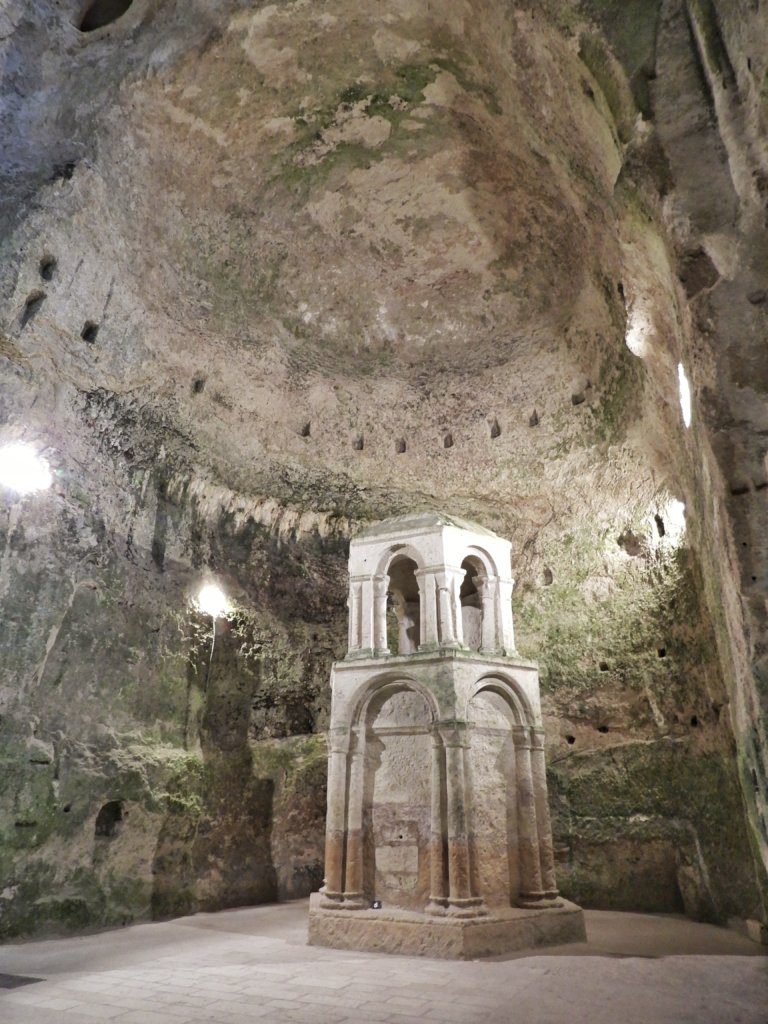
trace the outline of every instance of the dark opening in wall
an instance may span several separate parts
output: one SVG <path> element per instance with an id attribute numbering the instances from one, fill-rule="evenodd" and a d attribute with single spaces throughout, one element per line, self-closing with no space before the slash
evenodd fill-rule
<path id="1" fill-rule="evenodd" d="M 84 323 L 81 333 L 81 338 L 89 344 L 95 343 L 99 329 L 99 324 L 89 320 Z"/>
<path id="2" fill-rule="evenodd" d="M 361 451 L 364 449 L 364 439 L 362 434 L 356 436 L 353 440 L 353 446 L 354 450 Z"/>
<path id="3" fill-rule="evenodd" d="M 115 836 L 119 833 L 124 818 L 122 801 L 109 801 L 101 807 L 98 813 L 95 824 L 95 835 L 98 837 L 111 837 Z"/>
<path id="4" fill-rule="evenodd" d="M 400 438 L 396 442 L 395 447 L 396 453 L 400 454 L 405 453 L 407 449 L 407 445 L 405 439 Z"/>
<path id="5" fill-rule="evenodd" d="M 565 736 L 566 741 L 569 745 L 573 745 L 575 742 L 575 736 L 571 735 L 566 735 L 566 738 Z"/>
<path id="6" fill-rule="evenodd" d="M 490 437 L 494 439 L 498 438 L 501 434 L 501 428 L 497 419 L 495 418 L 491 421 L 490 430 Z"/>
<path id="7" fill-rule="evenodd" d="M 664 537 L 666 532 L 664 522 L 661 516 L 656 513 L 654 517 L 658 535 L 660 537 Z"/>
<path id="8" fill-rule="evenodd" d="M 40 277 L 46 281 L 52 281 L 57 264 L 55 257 L 46 254 L 40 261 L 39 269 Z"/>
<path id="9" fill-rule="evenodd" d="M 551 568 L 545 567 L 543 571 L 543 586 L 550 586 L 553 582 L 554 577 Z"/>
<path id="10" fill-rule="evenodd" d="M 453 447 L 454 441 L 451 432 L 444 434 L 443 441 L 443 446 L 447 449 Z"/>
<path id="11" fill-rule="evenodd" d="M 659 658 L 665 658 L 667 653 L 666 648 L 662 647 L 661 647 L 657 650 L 657 654 Z"/>
<path id="12" fill-rule="evenodd" d="M 606 725 L 602 725 L 597 728 L 598 733 L 604 734 L 608 733 L 609 729 L 610 728 Z"/>
<path id="13" fill-rule="evenodd" d="M 46 297 L 45 293 L 39 290 L 35 290 L 29 294 L 25 302 L 24 308 L 21 317 L 20 325 L 22 329 L 30 322 L 40 309 Z"/>
<path id="14" fill-rule="evenodd" d="M 86 7 L 78 25 L 80 32 L 90 32 L 105 26 L 119 19 L 132 6 L 132 0 L 92 0 Z"/>
<path id="15" fill-rule="evenodd" d="M 605 672 L 609 671 L 609 666 L 607 662 L 603 661 L 602 660 L 599 664 L 599 669 L 601 672 Z"/>
<path id="16" fill-rule="evenodd" d="M 697 715 L 692 715 L 690 719 L 690 725 L 693 727 L 698 727 L 699 723 L 699 720 Z"/>
<path id="17" fill-rule="evenodd" d="M 307 422 L 303 424 L 299 432 L 301 437 L 310 437 L 311 433 L 311 424 L 308 420 Z"/>
<path id="18" fill-rule="evenodd" d="M 529 419 L 529 427 L 535 427 L 539 425 L 540 420 L 536 409 L 534 409 Z"/>
<path id="19" fill-rule="evenodd" d="M 204 377 L 198 377 L 193 380 L 192 388 L 193 394 L 198 394 L 202 393 L 205 387 L 206 381 Z"/>

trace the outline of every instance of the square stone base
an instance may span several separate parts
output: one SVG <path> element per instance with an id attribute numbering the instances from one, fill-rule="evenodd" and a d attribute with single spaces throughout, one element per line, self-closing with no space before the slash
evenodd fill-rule
<path id="1" fill-rule="evenodd" d="M 451 959 L 470 959 L 507 953 L 534 947 L 586 941 L 583 912 L 577 905 L 564 900 L 562 907 L 537 909 L 497 908 L 482 917 L 463 919 L 432 916 L 398 909 L 362 910 L 325 909 L 320 907 L 320 893 L 314 893 L 310 899 L 308 944 L 343 949 Z"/>

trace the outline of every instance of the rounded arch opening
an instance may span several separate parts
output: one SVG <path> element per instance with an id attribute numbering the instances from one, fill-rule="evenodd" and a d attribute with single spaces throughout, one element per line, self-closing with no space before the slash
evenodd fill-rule
<path id="1" fill-rule="evenodd" d="M 421 627 L 420 620 L 420 598 L 418 581 L 416 575 L 418 568 L 416 561 L 407 554 L 396 554 L 388 566 L 387 603 L 387 641 L 389 650 L 394 654 L 414 654 L 419 648 Z"/>
<path id="2" fill-rule="evenodd" d="M 482 590 L 488 577 L 485 565 L 477 555 L 469 555 L 460 563 L 464 574 L 460 589 L 460 597 L 462 624 L 462 632 L 464 644 L 472 650 L 479 651 L 482 645 L 483 631 L 483 613 Z"/>
<path id="3" fill-rule="evenodd" d="M 535 726 L 535 718 L 533 710 L 527 697 L 514 680 L 498 676 L 489 676 L 480 680 L 471 695 L 467 712 L 469 716 L 472 700 L 485 692 L 494 693 L 504 701 L 508 707 L 516 725 L 525 726 Z"/>

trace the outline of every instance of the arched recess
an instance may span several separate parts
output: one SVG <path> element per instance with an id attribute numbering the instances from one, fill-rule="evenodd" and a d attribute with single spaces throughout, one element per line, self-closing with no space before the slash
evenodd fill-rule
<path id="1" fill-rule="evenodd" d="M 469 701 L 470 742 L 467 754 L 467 772 L 472 891 L 481 897 L 489 907 L 508 907 L 516 901 L 520 888 L 518 804 L 515 740 L 515 728 L 518 724 L 517 713 L 510 702 L 493 686 L 477 689 Z"/>
<path id="2" fill-rule="evenodd" d="M 497 693 L 509 706 L 514 719 L 514 724 L 521 726 L 535 726 L 536 720 L 533 709 L 527 696 L 517 682 L 511 677 L 501 673 L 493 672 L 481 677 L 475 686 L 470 697 L 470 701 L 478 694 L 486 690 Z M 471 721 L 469 706 L 467 712 L 467 720 Z"/>
<path id="3" fill-rule="evenodd" d="M 461 608 L 463 644 L 473 650 L 478 651 L 496 646 L 497 625 L 500 615 L 498 604 L 498 591 L 495 585 L 496 575 L 495 563 L 488 553 L 478 548 L 471 548 L 461 562 L 461 568 L 464 572 L 459 594 L 459 601 Z"/>
<path id="4" fill-rule="evenodd" d="M 387 646 L 392 653 L 402 655 L 415 653 L 419 647 L 421 635 L 421 611 L 419 585 L 416 575 L 418 564 L 415 559 L 404 553 L 397 553 L 391 560 L 387 568 Z"/>
<path id="5" fill-rule="evenodd" d="M 357 731 L 358 743 L 364 745 L 362 796 L 362 890 L 366 901 L 381 900 L 384 905 L 423 911 L 429 897 L 431 868 L 430 841 L 432 832 L 433 726 L 438 714 L 433 699 L 423 688 L 405 680 L 393 679 L 375 686 L 361 705 Z"/>

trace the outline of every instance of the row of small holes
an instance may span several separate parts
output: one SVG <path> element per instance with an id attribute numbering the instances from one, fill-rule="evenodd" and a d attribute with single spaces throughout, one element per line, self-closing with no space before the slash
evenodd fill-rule
<path id="1" fill-rule="evenodd" d="M 502 431 L 497 419 L 490 422 L 490 437 L 495 440 L 500 436 Z M 443 448 L 448 449 L 454 446 L 455 442 L 451 431 L 443 434 Z M 357 435 L 352 442 L 353 450 L 364 451 L 364 435 Z M 300 428 L 298 432 L 301 437 L 307 438 L 311 436 L 311 422 L 306 422 Z M 395 442 L 395 452 L 401 454 L 407 451 L 407 442 L 401 438 Z M 198 379 L 193 382 L 193 391 L 198 394 L 204 389 L 204 380 Z M 530 426 L 536 426 L 540 421 L 535 409 L 529 420 Z"/>
<path id="2" fill-rule="evenodd" d="M 20 321 L 20 328 L 24 329 L 38 313 L 47 297 L 46 293 L 40 289 L 34 289 L 26 298 Z M 40 261 L 39 268 L 39 273 L 42 280 L 49 282 L 53 279 L 57 266 L 56 258 L 46 254 Z M 81 338 L 89 344 L 94 344 L 99 330 L 99 324 L 90 320 L 86 320 L 81 331 Z"/>

